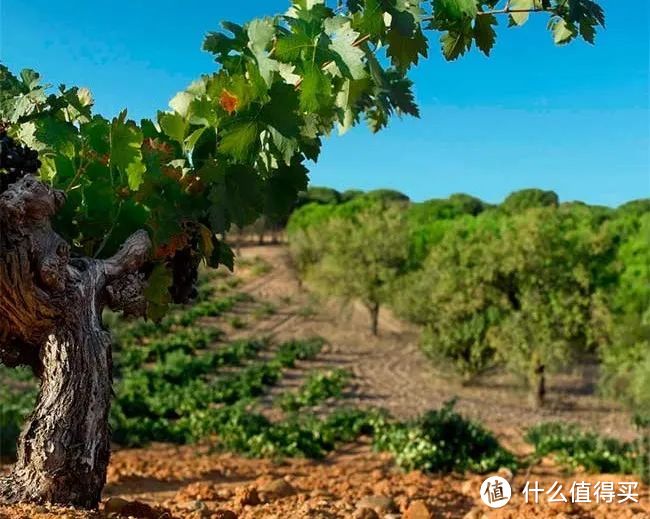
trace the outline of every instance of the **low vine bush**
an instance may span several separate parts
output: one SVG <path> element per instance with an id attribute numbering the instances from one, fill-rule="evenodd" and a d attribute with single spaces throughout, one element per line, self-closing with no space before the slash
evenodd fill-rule
<path id="1" fill-rule="evenodd" d="M 343 394 L 345 388 L 349 381 L 351 375 L 349 371 L 344 369 L 337 369 L 332 371 L 318 372 L 312 373 L 301 387 L 295 391 L 286 393 L 279 399 L 279 404 L 283 411 L 288 412 L 294 412 L 306 407 L 312 407 L 333 398 L 340 398 Z"/>
<path id="2" fill-rule="evenodd" d="M 255 358 L 269 344 L 264 341 L 239 341 L 198 356 L 179 351 L 168 355 L 153 365 L 125 371 L 118 385 L 116 400 L 112 409 L 113 440 L 126 445 L 133 446 L 155 440 L 160 441 L 184 442 L 196 436 L 197 426 L 188 427 L 187 423 L 195 423 L 198 418 L 191 416 L 198 412 L 209 410 L 217 406 L 232 406 L 236 404 L 245 404 L 264 393 L 267 388 L 277 383 L 281 378 L 283 369 L 294 366 L 297 361 L 313 358 L 321 351 L 323 340 L 319 338 L 287 342 L 280 345 L 271 360 L 259 360 L 243 365 L 247 361 Z M 201 426 L 205 431 L 210 430 L 211 414 L 207 414 L 208 424 Z M 227 366 L 241 368 L 221 373 L 220 369 Z M 218 423 L 225 412 L 219 407 Z"/>
<path id="3" fill-rule="evenodd" d="M 575 424 L 571 424 L 555 422 L 546 422 L 528 429 L 524 439 L 535 447 L 535 457 L 540 458 L 551 455 L 556 461 L 569 470 L 583 469 L 593 473 L 623 473 L 628 474 L 635 473 L 638 468 L 638 461 L 639 453 L 635 443 L 624 442 L 583 430 Z"/>
<path id="4" fill-rule="evenodd" d="M 374 430 L 374 445 L 376 450 L 389 452 L 393 454 L 398 465 L 405 470 L 420 470 L 434 472 L 466 472 L 485 473 L 505 467 L 515 470 L 518 464 L 514 455 L 501 446 L 495 436 L 480 425 L 463 417 L 454 410 L 455 401 L 449 401 L 440 410 L 433 410 L 410 422 L 399 422 L 383 421 Z"/>

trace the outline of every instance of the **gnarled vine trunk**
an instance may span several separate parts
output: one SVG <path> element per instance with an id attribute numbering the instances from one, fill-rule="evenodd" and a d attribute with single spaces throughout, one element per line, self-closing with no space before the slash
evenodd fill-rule
<path id="1" fill-rule="evenodd" d="M 27 175 L 0 195 L 0 361 L 9 366 L 28 365 L 40 379 L 40 389 L 36 406 L 19 439 L 18 460 L 9 475 L 0 479 L 0 500 L 6 502 L 47 502 L 93 508 L 97 506 L 105 481 L 109 455 L 108 417 L 111 395 L 111 340 L 100 321 L 104 306 L 133 315 L 142 315 L 146 307 L 143 296 L 144 277 L 139 271 L 148 259 L 151 243 L 145 231 L 135 233 L 112 259 L 70 258 L 70 247 L 51 227 L 50 220 L 64 202 L 63 194 L 49 188 L 33 177 Z"/>

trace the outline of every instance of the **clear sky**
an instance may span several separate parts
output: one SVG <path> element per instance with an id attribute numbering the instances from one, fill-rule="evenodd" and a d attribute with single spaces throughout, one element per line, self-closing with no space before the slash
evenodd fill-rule
<path id="1" fill-rule="evenodd" d="M 475 52 L 457 62 L 447 63 L 436 53 L 413 73 L 423 118 L 395 120 L 389 129 L 374 136 L 363 126 L 344 136 L 327 139 L 320 162 L 312 167 L 312 183 L 344 189 L 389 187 L 401 190 L 417 201 L 463 191 L 496 203 L 515 188 L 534 187 L 557 190 L 563 200 L 580 199 L 590 203 L 616 205 L 631 199 L 650 196 L 649 41 L 650 2 L 646 1 L 601 0 L 608 17 L 607 30 L 600 34 L 595 48 L 580 42 L 561 48 L 554 47 L 541 16 L 525 27 L 507 31 L 503 25 L 499 41 L 490 60 Z M 211 57 L 200 50 L 203 35 L 224 19 L 243 22 L 253 17 L 285 11 L 287 0 L 134 0 L 90 1 L 0 0 L 0 60 L 14 70 L 26 67 L 38 69 L 48 83 L 87 86 L 94 92 L 97 111 L 110 116 L 127 107 L 132 118 L 152 117 L 158 109 L 166 109 L 168 100 L 198 75 L 215 70 Z"/>

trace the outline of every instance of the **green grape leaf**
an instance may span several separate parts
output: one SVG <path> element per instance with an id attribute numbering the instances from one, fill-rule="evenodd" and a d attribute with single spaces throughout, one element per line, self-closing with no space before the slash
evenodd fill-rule
<path id="1" fill-rule="evenodd" d="M 278 57 L 281 61 L 288 62 L 294 62 L 300 59 L 301 56 L 306 49 L 313 49 L 315 45 L 314 39 L 304 32 L 288 32 L 281 35 L 276 42 L 275 51 L 274 55 Z"/>
<path id="2" fill-rule="evenodd" d="M 230 32 L 232 36 L 219 32 L 211 32 L 205 37 L 203 45 L 203 50 L 215 55 L 217 60 L 219 61 L 225 58 L 232 52 L 241 52 L 246 45 L 246 34 L 243 28 L 239 25 L 229 22 L 222 22 L 222 26 L 226 31 Z"/>
<path id="3" fill-rule="evenodd" d="M 373 39 L 381 38 L 386 33 L 386 25 L 384 19 L 384 14 L 386 11 L 386 0 L 365 0 L 362 13 L 356 16 L 354 25 L 357 30 L 361 33 L 368 36 Z"/>
<path id="4" fill-rule="evenodd" d="M 391 29 L 388 34 L 388 47 L 387 54 L 391 59 L 391 61 L 395 67 L 402 70 L 406 70 L 419 62 L 419 57 L 421 56 L 426 58 L 428 54 L 428 42 L 421 30 L 417 28 L 412 37 L 405 37 L 399 30 Z"/>
<path id="5" fill-rule="evenodd" d="M 141 149 L 143 138 L 141 130 L 131 121 L 126 121 L 126 113 L 124 110 L 119 117 L 113 119 L 110 133 L 111 137 L 110 164 L 123 174 L 127 174 L 128 184 L 130 189 L 135 191 L 139 188 L 143 181 L 143 177 L 146 170 L 143 160 Z"/>
<path id="6" fill-rule="evenodd" d="M 329 107 L 333 102 L 331 90 L 332 90 L 332 83 L 318 66 L 310 62 L 304 70 L 303 79 L 300 88 L 300 105 L 301 109 L 307 112 L 313 112 L 318 113 Z"/>
<path id="7" fill-rule="evenodd" d="M 193 140 L 193 144 L 191 148 L 191 162 L 194 169 L 198 170 L 217 153 L 217 136 L 214 128 L 203 128 L 203 131 Z"/>
<path id="8" fill-rule="evenodd" d="M 287 217 L 294 205 L 297 198 L 298 193 L 307 189 L 308 181 L 308 170 L 298 159 L 294 159 L 291 163 L 278 168 L 268 180 L 266 187 L 264 213 L 269 216 L 274 220 L 282 220 Z"/>
<path id="9" fill-rule="evenodd" d="M 244 161 L 251 156 L 253 149 L 259 140 L 259 131 L 258 124 L 254 121 L 245 121 L 241 122 L 237 122 L 222 131 L 221 136 L 221 141 L 218 148 L 220 153 L 228 155 L 239 161 Z"/>
<path id="10" fill-rule="evenodd" d="M 442 51 L 444 56 L 447 60 L 452 61 L 463 55 L 470 50 L 473 40 L 473 30 L 469 21 L 457 30 L 449 31 L 445 33 L 441 36 Z"/>
<path id="11" fill-rule="evenodd" d="M 205 127 L 200 127 L 192 132 L 184 141 L 184 147 L 185 151 L 190 152 L 193 150 L 196 144 L 203 134 L 207 128 Z"/>
<path id="12" fill-rule="evenodd" d="M 234 263 L 235 257 L 234 253 L 228 244 L 214 236 L 213 237 L 212 254 L 206 258 L 209 267 L 216 268 L 222 265 L 226 266 L 229 270 L 234 271 Z"/>
<path id="13" fill-rule="evenodd" d="M 36 120 L 35 125 L 35 131 L 34 135 L 37 140 L 42 143 L 47 143 L 48 148 L 69 157 L 75 156 L 75 145 L 77 134 L 77 130 L 74 125 L 63 120 L 54 117 L 50 115 L 45 115 Z"/>
<path id="14" fill-rule="evenodd" d="M 159 321 L 167 312 L 172 301 L 170 291 L 169 291 L 173 283 L 173 277 L 171 271 L 163 264 L 157 264 L 154 268 L 148 280 L 147 287 L 145 288 L 144 295 L 148 303 L 147 316 L 154 321 Z"/>
<path id="15" fill-rule="evenodd" d="M 511 0 L 509 6 L 510 9 L 515 10 L 535 9 L 536 0 Z M 515 24 L 520 26 L 524 24 L 528 21 L 530 13 L 526 12 L 511 12 L 510 16 L 512 20 Z"/>
<path id="16" fill-rule="evenodd" d="M 495 16 L 490 14 L 491 15 L 482 15 L 477 17 L 474 26 L 474 37 L 477 47 L 487 56 L 489 56 L 491 51 L 494 46 L 496 39 L 496 32 L 494 28 L 498 23 L 498 22 Z"/>
<path id="17" fill-rule="evenodd" d="M 367 93 L 370 85 L 368 78 L 358 80 L 347 79 L 338 94 L 336 100 L 336 105 L 343 115 L 339 119 L 339 133 L 342 135 L 352 128 L 358 118 L 358 112 L 357 107 L 363 95 Z"/>
<path id="18" fill-rule="evenodd" d="M 433 7 L 436 18 L 454 21 L 476 17 L 478 11 L 477 0 L 433 0 Z"/>
<path id="19" fill-rule="evenodd" d="M 99 116 L 95 116 L 87 123 L 81 125 L 80 130 L 81 134 L 91 149 L 95 152 L 101 155 L 109 154 L 110 150 L 110 122 Z"/>
<path id="20" fill-rule="evenodd" d="M 214 243 L 214 234 L 209 228 L 204 225 L 199 223 L 198 225 L 200 240 L 199 244 L 202 255 L 206 258 L 210 258 L 213 253 L 215 248 Z"/>
<path id="21" fill-rule="evenodd" d="M 366 74 L 364 60 L 365 55 L 364 51 L 355 44 L 359 37 L 359 33 L 354 30 L 346 19 L 342 17 L 332 19 L 334 20 L 330 22 L 326 22 L 325 29 L 331 40 L 329 48 L 334 54 L 334 64 L 338 72 L 343 76 L 354 79 L 362 79 Z"/>
<path id="22" fill-rule="evenodd" d="M 389 71 L 386 77 L 388 86 L 388 92 L 392 106 L 401 114 L 407 114 L 416 117 L 420 117 L 420 113 L 416 103 L 412 88 L 413 84 L 409 78 L 405 77 L 394 71 Z"/>
<path id="23" fill-rule="evenodd" d="M 594 24 L 587 20 L 582 20 L 579 25 L 579 30 L 580 34 L 584 40 L 591 44 L 595 44 L 596 33 L 596 29 Z"/>
<path id="24" fill-rule="evenodd" d="M 176 141 L 182 144 L 185 140 L 185 136 L 187 129 L 187 122 L 184 116 L 179 113 L 169 113 L 159 112 L 158 119 L 161 128 L 166 135 Z"/>
<path id="25" fill-rule="evenodd" d="M 84 204 L 80 209 L 82 210 L 86 220 L 103 226 L 106 221 L 114 220 L 115 213 L 119 205 L 119 201 L 116 198 L 116 192 L 112 185 L 109 168 L 96 162 L 89 165 L 86 172 L 88 182 L 84 182 L 83 190 Z M 99 233 L 92 233 L 95 239 L 100 240 L 104 238 L 100 229 Z"/>
<path id="26" fill-rule="evenodd" d="M 269 93 L 270 97 L 270 102 L 264 105 L 260 111 L 259 120 L 264 123 L 274 128 L 285 137 L 295 137 L 299 132 L 300 123 L 299 108 L 299 96 L 294 87 L 288 84 L 276 82 L 272 87 Z"/>
<path id="27" fill-rule="evenodd" d="M 188 106 L 187 113 L 188 122 L 192 125 L 209 126 L 216 126 L 218 123 L 218 119 L 215 108 L 206 95 L 201 96 L 193 99 Z"/>
<path id="28" fill-rule="evenodd" d="M 274 72 L 278 70 L 278 62 L 269 57 L 268 49 L 275 36 L 275 27 L 272 19 L 260 19 L 252 21 L 248 26 L 247 31 L 249 41 L 247 45 L 257 60 L 260 75 L 269 86 L 271 85 Z"/>
<path id="29" fill-rule="evenodd" d="M 244 226 L 252 222 L 260 213 L 263 207 L 263 201 L 261 189 L 262 179 L 253 167 L 246 165 L 231 165 L 225 168 L 218 165 L 212 165 L 207 173 L 211 178 L 208 199 L 210 203 L 209 212 L 210 226 L 213 232 L 218 233 L 227 230 L 232 221 L 239 226 Z"/>
<path id="30" fill-rule="evenodd" d="M 22 82 L 28 91 L 34 90 L 39 86 L 40 82 L 40 74 L 32 69 L 23 69 L 20 73 L 20 78 Z"/>
<path id="31" fill-rule="evenodd" d="M 575 28 L 565 20 L 563 18 L 559 18 L 552 23 L 552 31 L 555 44 L 563 45 L 568 43 L 575 38 L 576 32 Z"/>

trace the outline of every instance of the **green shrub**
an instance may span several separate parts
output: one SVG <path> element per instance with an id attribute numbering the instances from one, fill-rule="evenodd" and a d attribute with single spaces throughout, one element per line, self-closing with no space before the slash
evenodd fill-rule
<path id="1" fill-rule="evenodd" d="M 516 468 L 517 464 L 515 457 L 501 446 L 495 437 L 481 426 L 464 418 L 454 411 L 455 401 L 447 402 L 440 410 L 430 411 L 413 421 L 405 423 L 380 423 L 375 426 L 374 437 L 374 445 L 377 450 L 391 452 L 399 466 L 406 470 L 417 469 L 432 472 L 463 472 L 468 471 L 484 473 L 496 470 L 502 467 Z"/>
<path id="2" fill-rule="evenodd" d="M 324 344 L 324 340 L 320 336 L 305 340 L 295 340 L 286 342 L 280 345 L 275 358 L 283 367 L 290 368 L 294 367 L 297 360 L 308 360 L 317 356 L 320 352 Z"/>
<path id="3" fill-rule="evenodd" d="M 298 390 L 284 394 L 280 400 L 280 407 L 286 412 L 296 411 L 304 407 L 310 407 L 323 402 L 331 398 L 340 398 L 347 383 L 351 375 L 349 371 L 342 369 L 326 372 L 318 372 L 311 374 L 307 380 Z"/>
<path id="4" fill-rule="evenodd" d="M 571 470 L 582 468 L 590 472 L 599 473 L 634 473 L 636 466 L 636 460 L 637 454 L 632 443 L 621 442 L 613 438 L 603 437 L 591 432 L 582 431 L 577 425 L 557 422 L 546 422 L 533 427 L 526 432 L 525 440 L 534 446 L 536 457 L 542 457 L 552 455 L 562 465 Z"/>

